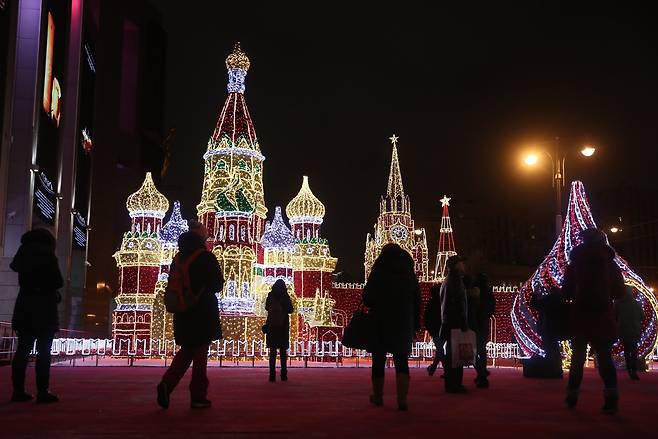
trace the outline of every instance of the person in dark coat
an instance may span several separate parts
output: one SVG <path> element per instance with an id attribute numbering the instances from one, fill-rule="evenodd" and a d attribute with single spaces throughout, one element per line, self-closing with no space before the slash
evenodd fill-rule
<path id="1" fill-rule="evenodd" d="M 373 392 L 369 400 L 377 407 L 383 405 L 383 394 L 386 353 L 392 353 L 396 372 L 397 403 L 400 410 L 407 410 L 407 397 L 409 386 L 409 373 L 408 360 L 415 332 L 420 329 L 420 289 L 414 270 L 413 261 L 409 253 L 396 244 L 387 244 L 382 249 L 372 268 L 363 292 L 363 304 L 368 307 L 374 334 L 371 351 L 372 355 L 372 382 Z"/>
<path id="2" fill-rule="evenodd" d="M 428 375 L 433 376 L 439 364 L 443 360 L 445 356 L 443 348 L 444 342 L 439 336 L 439 332 L 441 325 L 440 285 L 433 285 L 430 291 L 430 298 L 426 306 L 424 314 L 424 322 L 426 330 L 429 332 L 435 346 L 435 356 L 432 363 L 427 367 Z"/>
<path id="3" fill-rule="evenodd" d="M 441 287 L 441 300 L 442 322 L 440 333 L 440 337 L 446 341 L 446 359 L 444 362 L 444 380 L 446 393 L 464 393 L 466 390 L 462 383 L 463 379 L 463 367 L 452 367 L 452 354 L 451 331 L 454 329 L 460 329 L 464 332 L 468 330 L 468 306 L 465 286 L 463 281 L 465 269 L 462 257 L 455 255 L 448 258 L 445 266 L 448 270 L 448 274 Z"/>
<path id="4" fill-rule="evenodd" d="M 52 342 L 59 325 L 57 306 L 61 299 L 58 289 L 63 286 L 63 280 L 55 253 L 56 240 L 48 230 L 39 228 L 26 232 L 21 238 L 21 245 L 9 267 L 17 273 L 20 289 L 16 300 L 11 326 L 18 336 L 18 344 L 12 363 L 12 379 L 13 389 L 12 402 L 22 402 L 32 400 L 33 396 L 25 391 L 25 378 L 29 355 L 36 340 L 37 356 L 35 366 L 37 390 L 37 403 L 50 403 L 58 401 L 57 397 L 49 392 L 49 377 Z"/>
<path id="5" fill-rule="evenodd" d="M 157 388 L 158 404 L 164 408 L 168 408 L 170 394 L 193 362 L 191 386 L 191 408 L 206 408 L 211 406 L 211 402 L 207 398 L 208 381 L 206 371 L 209 346 L 211 342 L 222 338 L 218 302 L 216 294 L 223 289 L 224 279 L 216 257 L 206 249 L 204 241 L 200 234 L 193 232 L 184 232 L 178 239 L 179 250 L 169 271 L 174 272 L 177 263 L 183 263 L 187 258 L 196 257 L 189 266 L 190 290 L 199 297 L 197 302 L 185 311 L 174 313 L 173 323 L 175 342 L 181 346 Z"/>
<path id="6" fill-rule="evenodd" d="M 284 281 L 279 278 L 273 285 L 266 299 L 265 308 L 268 313 L 265 328 L 267 339 L 267 346 L 269 350 L 269 381 L 273 383 L 276 379 L 276 364 L 277 350 L 279 351 L 281 366 L 281 381 L 287 381 L 287 350 L 289 347 L 289 339 L 290 325 L 289 316 L 293 311 L 293 306 Z"/>
<path id="7" fill-rule="evenodd" d="M 477 372 L 477 377 L 475 381 L 478 388 L 488 388 L 489 384 L 488 377 L 490 373 L 487 369 L 487 346 L 490 336 L 490 321 L 495 311 L 495 299 L 486 274 L 479 272 L 473 277 L 472 287 L 478 290 L 477 300 L 473 318 L 473 329 L 476 334 L 476 357 L 474 366 Z"/>
<path id="8" fill-rule="evenodd" d="M 606 235 L 595 227 L 581 232 L 582 243 L 573 249 L 570 255 L 570 262 L 566 270 L 562 290 L 564 297 L 572 300 L 571 329 L 574 335 L 571 343 L 572 353 L 567 394 L 565 402 L 570 409 L 576 406 L 580 385 L 582 381 L 587 346 L 588 342 L 596 353 L 599 373 L 604 382 L 604 405 L 601 411 L 605 414 L 613 414 L 617 412 L 618 402 L 617 375 L 612 358 L 612 347 L 616 337 L 616 324 L 612 301 L 621 298 L 625 293 L 625 289 L 622 274 L 614 260 L 615 252 L 606 242 Z"/>
<path id="9" fill-rule="evenodd" d="M 638 344 L 641 336 L 642 326 L 642 322 L 644 318 L 644 313 L 642 307 L 635 298 L 632 286 L 626 286 L 626 294 L 615 302 L 615 309 L 620 341 L 624 348 L 624 353 L 627 371 L 632 380 L 639 380 L 638 371 Z"/>
<path id="10" fill-rule="evenodd" d="M 538 323 L 537 321 L 538 332 L 541 337 L 545 354 L 547 368 L 545 372 L 545 377 L 563 378 L 562 361 L 562 357 L 560 347 L 560 341 L 564 335 L 564 327 L 569 325 L 565 318 L 570 318 L 570 316 L 565 316 L 561 291 L 559 288 L 555 287 L 549 290 L 548 294 L 541 294 L 533 295 L 531 304 L 538 312 Z"/>

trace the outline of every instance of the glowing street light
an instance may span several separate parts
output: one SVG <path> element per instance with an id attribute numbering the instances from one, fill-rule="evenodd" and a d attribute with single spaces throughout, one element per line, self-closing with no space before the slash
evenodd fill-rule
<path id="1" fill-rule="evenodd" d="M 614 226 L 609 229 L 611 233 L 617 233 L 621 231 L 621 229 L 615 226 Z"/>
<path id="2" fill-rule="evenodd" d="M 581 154 L 582 155 L 586 157 L 590 157 L 595 153 L 596 149 L 595 147 L 590 145 L 587 145 L 583 147 L 580 152 Z"/>
<path id="3" fill-rule="evenodd" d="M 529 166 L 533 166 L 538 162 L 539 158 L 536 154 L 528 154 L 524 159 L 524 163 Z"/>

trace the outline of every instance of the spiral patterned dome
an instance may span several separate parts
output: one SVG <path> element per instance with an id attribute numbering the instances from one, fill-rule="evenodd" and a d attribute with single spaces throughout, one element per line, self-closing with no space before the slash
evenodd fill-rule
<path id="1" fill-rule="evenodd" d="M 250 61 L 246 54 L 242 50 L 239 42 L 237 42 L 232 53 L 230 53 L 226 59 L 226 65 L 227 69 L 231 69 L 238 68 L 243 70 L 247 72 L 250 66 Z"/>
<path id="2" fill-rule="evenodd" d="M 147 172 L 143 183 L 139 190 L 129 196 L 127 200 L 126 205 L 131 218 L 143 216 L 147 216 L 162 219 L 165 215 L 169 207 L 169 203 L 165 196 L 157 190 L 153 181 L 151 172 Z"/>
<path id="3" fill-rule="evenodd" d="M 312 192 L 309 185 L 307 176 L 303 176 L 302 186 L 299 192 L 289 203 L 286 208 L 286 213 L 291 224 L 306 222 L 321 223 L 325 213 L 325 207 L 320 201 Z"/>

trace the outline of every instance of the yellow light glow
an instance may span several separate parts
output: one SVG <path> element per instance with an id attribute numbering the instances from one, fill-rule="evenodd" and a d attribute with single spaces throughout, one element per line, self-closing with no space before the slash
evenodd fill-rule
<path id="1" fill-rule="evenodd" d="M 536 154 L 528 154 L 524 159 L 524 163 L 529 166 L 533 166 L 534 165 L 538 162 L 539 158 Z"/>
<path id="2" fill-rule="evenodd" d="M 619 227 L 614 226 L 610 228 L 610 232 L 613 233 L 618 233 L 621 229 L 617 228 Z"/>
<path id="3" fill-rule="evenodd" d="M 590 145 L 587 145 L 583 147 L 580 152 L 582 155 L 586 157 L 590 157 L 595 153 L 596 149 L 596 148 Z"/>

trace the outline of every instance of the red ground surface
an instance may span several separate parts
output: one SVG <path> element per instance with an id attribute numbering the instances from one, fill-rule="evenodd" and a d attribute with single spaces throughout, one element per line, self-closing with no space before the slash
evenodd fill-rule
<path id="1" fill-rule="evenodd" d="M 393 370 L 388 368 L 384 408 L 374 408 L 368 402 L 370 369 L 364 368 L 292 368 L 288 383 L 268 383 L 265 368 L 213 368 L 209 370 L 210 396 L 215 406 L 208 410 L 190 410 L 187 388 L 189 373 L 172 396 L 172 405 L 168 411 L 162 410 L 155 404 L 155 386 L 164 370 L 160 367 L 53 367 L 52 388 L 63 399 L 57 405 L 43 406 L 32 403 L 10 404 L 10 369 L 3 366 L 0 370 L 0 438 L 40 437 L 45 438 L 136 438 L 159 437 L 195 438 L 287 437 L 399 437 L 506 438 L 574 437 L 657 437 L 658 372 L 644 373 L 640 382 L 632 382 L 620 371 L 621 409 L 617 416 L 609 417 L 599 414 L 602 389 L 598 376 L 591 369 L 586 372 L 580 406 L 573 412 L 561 406 L 566 380 L 532 380 L 523 378 L 519 369 L 504 368 L 492 369 L 491 389 L 478 391 L 472 384 L 473 371 L 466 371 L 467 395 L 446 395 L 438 375 L 430 379 L 423 369 L 413 369 L 408 413 L 398 412 L 395 405 Z M 33 390 L 33 369 L 29 368 L 29 388 Z"/>

